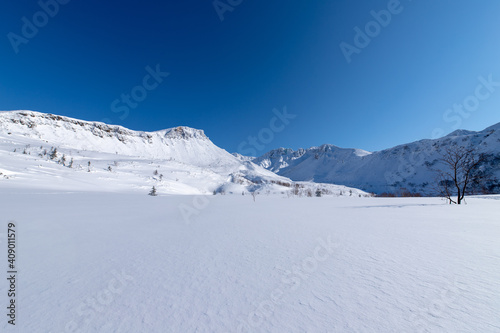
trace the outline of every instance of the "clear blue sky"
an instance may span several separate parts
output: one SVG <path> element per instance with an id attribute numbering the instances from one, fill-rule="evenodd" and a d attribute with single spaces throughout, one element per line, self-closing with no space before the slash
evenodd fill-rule
<path id="1" fill-rule="evenodd" d="M 434 129 L 439 128 L 446 134 L 458 127 L 477 131 L 500 121 L 500 86 L 479 88 L 480 99 L 469 98 L 473 112 L 445 111 L 476 93 L 480 76 L 500 83 L 500 2 L 496 0 L 473 1 L 455 0 L 403 0 L 398 7 L 394 1 L 298 1 L 220 0 L 222 4 L 240 4 L 223 13 L 221 20 L 211 0 L 197 1 L 63 1 L 54 17 L 38 13 L 42 10 L 36 1 L 19 0 L 5 2 L 0 13 L 0 25 L 3 36 L 0 45 L 0 110 L 28 109 L 90 120 L 104 120 L 133 129 L 150 131 L 181 125 L 204 129 L 213 142 L 233 153 L 249 135 L 256 136 L 265 128 L 269 128 L 274 108 L 284 108 L 296 117 L 259 150 L 258 155 L 277 147 L 303 148 L 329 143 L 344 147 L 355 147 L 373 151 L 431 136 Z M 385 27 L 369 24 L 373 37 L 368 45 L 351 55 L 351 63 L 347 62 L 340 46 L 342 42 L 355 46 L 355 27 L 365 30 L 366 24 L 375 19 L 369 12 L 389 9 L 394 12 Z M 152 79 L 147 81 L 147 97 L 135 105 L 125 118 L 121 94 L 130 94 L 135 87 L 136 96 L 140 98 L 147 65 L 154 69 L 158 63 L 162 72 L 170 73 L 157 87 Z M 40 25 L 36 34 L 24 25 L 23 17 Z"/>

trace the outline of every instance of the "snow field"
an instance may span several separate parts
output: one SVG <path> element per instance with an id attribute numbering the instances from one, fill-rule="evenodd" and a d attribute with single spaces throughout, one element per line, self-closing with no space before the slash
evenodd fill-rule
<path id="1" fill-rule="evenodd" d="M 18 226 L 19 301 L 18 326 L 14 329 L 4 321 L 0 323 L 3 331 L 28 332 L 435 332 L 500 332 L 500 246 L 500 196 L 469 198 L 466 206 L 451 206 L 436 198 L 394 198 L 316 197 L 257 196 L 255 203 L 249 195 L 206 196 L 200 201 L 200 196 L 163 195 L 156 197 L 133 193 L 72 192 L 0 188 L 4 226 L 0 231 L 0 239 L 4 244 L 7 221 L 14 220 Z M 179 208 L 183 205 L 193 206 L 198 212 L 186 220 Z M 6 294 L 6 281 L 0 283 L 0 295 Z"/>

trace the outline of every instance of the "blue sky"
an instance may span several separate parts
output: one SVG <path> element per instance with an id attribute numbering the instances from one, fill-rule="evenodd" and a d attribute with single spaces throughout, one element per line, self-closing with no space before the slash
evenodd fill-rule
<path id="1" fill-rule="evenodd" d="M 42 0 L 43 6 L 35 1 L 21 0 L 4 4 L 0 15 L 0 25 L 3 36 L 0 46 L 0 110 L 28 109 L 90 120 L 103 120 L 133 129 L 150 131 L 181 125 L 204 129 L 214 143 L 230 151 L 248 152 L 251 145 L 258 155 L 276 147 L 305 148 L 326 143 L 375 151 L 403 143 L 451 132 L 458 127 L 473 130 L 480 130 L 500 121 L 500 2 L 492 0 L 478 2 L 458 0 L 350 1 L 295 1 L 219 0 L 219 14 L 211 1 L 90 1 L 61 0 L 56 11 L 53 0 Z M 273 109 L 282 110 L 285 106 L 289 114 L 296 115 L 284 126 L 277 120 Z M 352 50 L 358 50 L 346 58 L 340 43 Z M 258 146 L 250 144 L 248 136 L 257 138 Z M 357 27 L 367 36 L 355 38 Z M 378 24 L 371 11 L 380 16 Z M 168 73 L 156 74 L 157 80 L 149 72 Z M 38 31 L 29 30 L 31 23 Z"/>

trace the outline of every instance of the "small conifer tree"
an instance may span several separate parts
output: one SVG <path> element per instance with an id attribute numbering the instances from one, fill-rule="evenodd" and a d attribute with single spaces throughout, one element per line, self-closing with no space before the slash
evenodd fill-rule
<path id="1" fill-rule="evenodd" d="M 154 185 L 149 193 L 150 196 L 157 196 L 157 191 Z"/>
<path id="2" fill-rule="evenodd" d="M 57 148 L 54 148 L 51 152 L 49 156 L 51 160 L 53 160 L 57 158 Z"/>

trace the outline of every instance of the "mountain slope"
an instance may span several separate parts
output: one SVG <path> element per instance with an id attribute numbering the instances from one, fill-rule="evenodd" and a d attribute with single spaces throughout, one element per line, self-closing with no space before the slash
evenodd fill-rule
<path id="1" fill-rule="evenodd" d="M 0 111 L 0 177 L 2 186 L 22 186 L 61 188 L 76 190 L 88 189 L 99 191 L 147 190 L 155 186 L 163 193 L 194 194 L 218 192 L 222 188 L 231 191 L 249 191 L 264 188 L 279 189 L 277 182 L 290 183 L 289 179 L 284 178 L 250 162 L 242 162 L 224 150 L 214 145 L 202 131 L 186 127 L 179 127 L 153 132 L 133 131 L 120 126 L 113 126 L 98 122 L 89 122 L 61 116 L 30 111 Z"/>
<path id="2" fill-rule="evenodd" d="M 495 176 L 500 177 L 500 123 L 478 132 L 459 130 L 437 140 L 423 140 L 371 153 L 356 149 L 345 149 L 330 145 L 296 150 L 280 148 L 269 152 L 251 161 L 295 181 L 311 181 L 346 185 L 377 193 L 386 192 L 396 192 L 403 188 L 413 192 L 420 192 L 426 194 L 433 194 L 433 183 L 436 177 L 432 168 L 436 166 L 441 155 L 447 147 L 475 145 L 480 153 L 488 154 L 488 161 L 483 167 L 491 171 Z M 500 188 L 494 187 L 494 183 L 489 183 L 491 190 L 499 192 Z"/>
<path id="3" fill-rule="evenodd" d="M 30 111 L 0 111 L 0 187 L 50 188 L 77 191 L 142 191 L 147 193 L 154 185 L 160 194 L 196 194 L 261 192 L 268 193 L 283 193 L 291 189 L 291 181 L 247 160 L 243 161 L 213 144 L 203 131 L 187 127 L 178 127 L 152 132 L 133 131 L 120 126 L 108 125 L 103 123 L 84 121 L 67 117 Z M 320 188 L 323 194 L 352 193 L 357 196 L 367 194 L 361 191 L 340 186 L 299 183 L 301 193 L 308 194 Z"/>
<path id="4" fill-rule="evenodd" d="M 29 111 L 21 111 L 17 112 L 0 112 L 0 124 L 2 132 L 6 132 L 13 136 L 23 136 L 46 141 L 50 143 L 59 144 L 61 148 L 67 148 L 131 156 L 154 158 L 162 158 L 166 156 L 179 161 L 200 166 L 205 166 L 220 162 L 233 165 L 238 164 L 230 154 L 214 145 L 202 131 L 186 127 L 179 127 L 153 132 L 147 132 L 133 131 L 120 126 L 110 125 L 98 122 L 88 122 L 66 117 Z"/>

